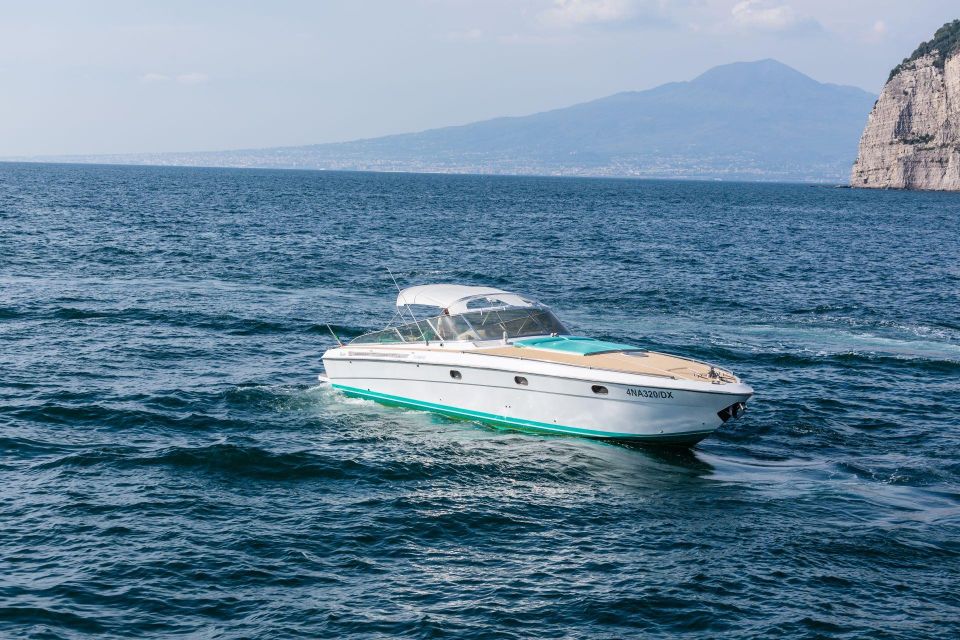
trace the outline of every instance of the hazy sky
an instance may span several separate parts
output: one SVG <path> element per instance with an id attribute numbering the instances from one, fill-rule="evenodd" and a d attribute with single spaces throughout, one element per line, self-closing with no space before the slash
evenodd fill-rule
<path id="1" fill-rule="evenodd" d="M 946 21 L 960 17 L 960 2 L 949 0 L 393 0 L 150 1 L 0 0 L 0 156 L 222 149 L 305 144 L 374 136 L 540 111 L 624 91 L 649 88 L 668 81 L 687 80 L 716 64 L 773 57 L 823 81 L 855 85 L 878 92 L 891 68 Z"/>

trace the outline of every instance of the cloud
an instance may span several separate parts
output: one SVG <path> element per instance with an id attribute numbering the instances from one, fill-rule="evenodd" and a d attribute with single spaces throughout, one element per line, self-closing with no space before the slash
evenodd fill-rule
<path id="1" fill-rule="evenodd" d="M 541 24 L 548 27 L 568 29 L 588 25 L 613 25 L 639 21 L 656 22 L 661 23 L 666 21 L 663 15 L 662 5 L 666 4 L 665 0 L 554 0 L 552 7 L 541 12 L 538 17 Z"/>
<path id="2" fill-rule="evenodd" d="M 731 10 L 731 14 L 734 24 L 740 27 L 761 31 L 774 32 L 794 32 L 817 31 L 822 30 L 822 26 L 815 19 L 800 14 L 788 4 L 778 4 L 768 0 L 742 0 L 735 4 Z"/>
<path id="3" fill-rule="evenodd" d="M 144 74 L 140 77 L 140 81 L 145 84 L 163 83 L 169 81 L 170 77 L 166 75 L 157 73 L 151 73 L 153 72 Z"/>
<path id="4" fill-rule="evenodd" d="M 883 42 L 887 37 L 889 29 L 886 23 L 882 20 L 876 20 L 875 22 L 862 32 L 858 33 L 859 38 L 866 43 L 875 44 Z"/>
<path id="5" fill-rule="evenodd" d="M 209 79 L 207 75 L 199 72 L 191 72 L 189 73 L 181 74 L 176 77 L 177 83 L 188 85 L 197 85 L 206 83 Z"/>

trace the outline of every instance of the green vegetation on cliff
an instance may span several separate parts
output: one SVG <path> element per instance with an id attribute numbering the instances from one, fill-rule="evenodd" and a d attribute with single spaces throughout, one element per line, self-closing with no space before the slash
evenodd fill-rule
<path id="1" fill-rule="evenodd" d="M 891 71 L 887 82 L 904 70 L 912 69 L 915 60 L 932 53 L 935 57 L 934 63 L 938 68 L 943 69 L 947 57 L 952 53 L 960 48 L 960 19 L 947 23 L 937 30 L 931 40 L 924 42 L 907 58 Z"/>

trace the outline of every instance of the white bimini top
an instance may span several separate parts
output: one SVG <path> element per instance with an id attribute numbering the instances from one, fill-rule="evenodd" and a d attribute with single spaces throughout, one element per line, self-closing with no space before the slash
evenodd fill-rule
<path id="1" fill-rule="evenodd" d="M 535 306 L 536 302 L 516 294 L 492 287 L 449 284 L 430 284 L 406 288 L 399 293 L 396 306 L 421 305 L 442 308 L 452 314 L 465 312 L 468 308 L 499 307 L 509 306 L 524 307 Z"/>

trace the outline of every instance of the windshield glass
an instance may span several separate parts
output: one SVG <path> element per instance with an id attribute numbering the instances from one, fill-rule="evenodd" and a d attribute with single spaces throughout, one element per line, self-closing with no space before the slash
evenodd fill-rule
<path id="1" fill-rule="evenodd" d="M 471 312 L 455 316 L 444 315 L 364 335 L 353 340 L 350 344 L 391 343 L 434 341 L 473 341 L 502 339 L 505 332 L 507 339 L 554 334 L 563 335 L 569 333 L 553 313 L 546 309 L 538 308 L 509 308 L 505 309 Z"/>
<path id="2" fill-rule="evenodd" d="M 551 312 L 545 309 L 528 309 L 509 309 L 469 312 L 460 316 L 469 323 L 476 337 L 471 339 L 485 340 L 502 339 L 505 332 L 508 339 L 532 336 L 558 334 L 566 334 L 567 330 Z"/>

